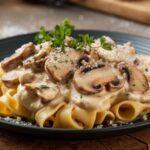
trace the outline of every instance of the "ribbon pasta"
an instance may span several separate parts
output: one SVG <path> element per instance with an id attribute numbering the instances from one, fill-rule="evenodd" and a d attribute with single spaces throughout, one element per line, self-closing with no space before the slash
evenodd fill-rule
<path id="1" fill-rule="evenodd" d="M 150 112 L 150 104 L 146 104 L 134 101 L 128 100 L 124 101 L 123 101 L 116 105 L 112 107 L 111 111 L 115 114 L 116 118 L 121 121 L 128 122 L 135 120 L 139 115 L 145 112 L 148 112 L 146 113 Z"/>

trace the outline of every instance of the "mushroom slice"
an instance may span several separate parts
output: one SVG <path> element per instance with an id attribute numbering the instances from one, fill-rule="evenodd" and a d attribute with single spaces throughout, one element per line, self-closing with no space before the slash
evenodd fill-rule
<path id="1" fill-rule="evenodd" d="M 103 86 L 110 82 L 110 81 L 115 80 L 118 75 L 119 75 L 119 71 L 116 69 L 110 66 L 99 65 L 96 67 L 88 67 L 86 66 L 85 68 L 79 69 L 75 72 L 73 81 L 77 89 L 79 89 L 82 93 L 87 94 L 93 94 L 99 92 L 103 89 Z"/>
<path id="2" fill-rule="evenodd" d="M 84 65 L 85 65 L 90 62 L 90 57 L 88 55 L 84 54 L 85 55 L 82 55 L 79 59 L 77 63 L 78 67 L 80 67 Z"/>
<path id="3" fill-rule="evenodd" d="M 24 68 L 29 69 L 27 68 L 31 68 L 34 72 L 42 72 L 44 69 L 44 65 L 46 61 L 46 58 L 42 58 L 39 60 L 29 59 L 24 61 L 23 64 Z"/>
<path id="4" fill-rule="evenodd" d="M 33 82 L 33 81 L 35 77 L 35 75 L 30 71 L 25 71 L 27 72 L 22 72 L 24 73 L 20 76 L 19 77 L 19 82 L 23 85 L 27 83 L 29 83 Z"/>
<path id="5" fill-rule="evenodd" d="M 129 83 L 130 90 L 133 91 L 140 92 L 142 93 L 148 90 L 149 88 L 148 80 L 147 79 L 144 73 L 137 69 L 137 67 L 135 65 L 127 63 L 123 63 L 119 64 L 119 66 L 121 71 L 126 73 L 127 74 L 127 78 Z"/>
<path id="6" fill-rule="evenodd" d="M 115 78 L 117 79 L 115 79 L 110 82 L 109 81 L 108 87 L 109 91 L 113 91 L 112 92 L 122 88 L 124 86 L 125 82 L 123 79 Z"/>
<path id="7" fill-rule="evenodd" d="M 51 77 L 52 76 L 54 80 L 58 81 L 62 81 L 66 78 L 69 73 L 73 71 L 78 59 L 79 59 L 81 54 L 79 53 L 81 52 L 78 52 L 72 49 L 68 49 L 70 50 L 63 52 L 59 52 L 55 51 L 50 53 L 48 58 L 45 64 L 45 69 L 48 74 Z"/>
<path id="8" fill-rule="evenodd" d="M 39 51 L 38 53 L 33 56 L 30 57 L 24 61 L 23 62 L 23 66 L 26 68 L 30 68 L 35 72 L 40 72 L 44 70 L 44 65 L 47 58 L 46 59 L 47 53 L 47 52 L 43 50 L 44 51 Z"/>
<path id="9" fill-rule="evenodd" d="M 20 101 L 23 106 L 28 110 L 32 112 L 38 112 L 36 111 L 40 109 L 45 105 L 41 102 L 41 98 L 37 96 L 35 92 L 32 90 L 27 90 L 24 86 L 20 86 L 22 87 L 18 88 L 17 97 Z"/>
<path id="10" fill-rule="evenodd" d="M 5 85 L 6 87 L 10 88 L 14 88 L 18 86 L 19 82 L 19 77 L 22 73 L 23 72 L 18 70 L 14 70 L 12 71 L 11 71 L 7 73 L 2 77 L 2 81 Z"/>
<path id="11" fill-rule="evenodd" d="M 50 101 L 56 97 L 59 92 L 59 90 L 57 86 L 53 83 L 48 83 L 42 82 L 44 83 L 37 83 L 25 84 L 26 89 L 31 91 L 35 91 L 36 94 L 41 98 L 42 98 L 43 103 L 46 103 Z"/>
<path id="12" fill-rule="evenodd" d="M 33 43 L 28 43 L 24 45 L 22 47 L 16 51 L 16 53 L 5 59 L 1 62 L 2 69 L 6 71 L 7 71 L 11 70 L 15 68 L 19 65 L 22 64 L 22 61 L 33 54 L 36 51 Z"/>

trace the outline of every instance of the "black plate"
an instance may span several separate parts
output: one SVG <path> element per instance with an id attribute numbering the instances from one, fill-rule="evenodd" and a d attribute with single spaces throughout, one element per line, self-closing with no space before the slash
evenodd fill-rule
<path id="1" fill-rule="evenodd" d="M 113 135 L 118 134 L 120 134 L 132 131 L 150 126 L 150 120 L 144 121 L 138 121 L 135 123 L 131 125 L 124 125 L 117 127 L 111 127 L 99 129 L 94 128 L 94 129 L 73 130 L 71 129 L 60 129 L 46 128 L 42 128 L 34 126 L 26 126 L 8 122 L 4 120 L 0 120 L 0 127 L 13 131 L 20 133 L 30 134 L 38 136 L 52 137 L 53 138 L 80 139 L 96 138 Z M 79 34 L 87 33 L 92 35 L 96 38 L 100 37 L 102 35 L 106 35 L 111 37 L 118 43 L 123 43 L 129 41 L 131 41 L 136 49 L 137 49 L 138 53 L 150 54 L 150 39 L 123 33 L 113 32 L 102 31 L 82 30 L 78 30 L 73 33 L 73 37 Z M 2 59 L 14 52 L 14 50 L 21 46 L 23 44 L 27 42 L 34 41 L 35 32 L 30 34 L 17 36 L 5 39 L 0 40 L 0 59 Z"/>

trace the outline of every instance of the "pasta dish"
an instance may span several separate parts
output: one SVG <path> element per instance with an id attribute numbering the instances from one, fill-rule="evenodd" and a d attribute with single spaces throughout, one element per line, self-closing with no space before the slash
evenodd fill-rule
<path id="1" fill-rule="evenodd" d="M 44 27 L 42 27 L 35 37 L 35 43 L 30 42 L 23 45 L 15 51 L 15 53 L 1 61 L 0 66 L 0 116 L 6 117 L 8 116 L 14 118 L 18 116 L 28 121 L 34 122 L 41 127 L 64 128 L 81 129 L 88 128 L 92 128 L 98 125 L 120 122 L 125 123 L 131 122 L 144 115 L 150 113 L 150 55 L 137 54 L 135 49 L 130 42 L 122 44 L 117 44 L 114 40 L 107 36 L 103 36 L 96 38 L 88 34 L 81 34 L 74 37 L 71 36 L 74 26 L 66 19 L 60 24 L 55 26 L 54 30 L 50 32 L 46 32 Z"/>

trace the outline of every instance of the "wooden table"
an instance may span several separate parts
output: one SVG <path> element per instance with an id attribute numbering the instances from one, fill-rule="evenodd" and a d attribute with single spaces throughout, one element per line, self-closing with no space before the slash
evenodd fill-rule
<path id="1" fill-rule="evenodd" d="M 38 30 L 41 25 L 45 25 L 47 29 L 53 29 L 54 25 L 62 20 L 66 17 L 70 19 L 75 24 L 77 28 L 84 29 L 91 29 L 106 30 L 126 32 L 144 36 L 146 37 L 150 37 L 150 26 L 144 25 L 145 24 L 140 24 L 130 21 L 100 13 L 74 6 L 65 6 L 65 8 L 56 8 L 44 6 L 29 4 L 20 0 L 8 0 L 6 1 L 0 1 L 0 38 L 4 38 L 9 36 L 36 31 Z M 150 128 L 146 129 L 134 133 L 113 137 L 103 138 L 105 139 L 75 141 L 71 140 L 64 141 L 62 140 L 53 140 L 20 135 L 6 131 L 0 128 L 0 150 L 56 150 L 62 149 L 67 150 L 94 150 L 92 149 L 101 150 L 146 150 L 150 149 Z"/>
<path id="2" fill-rule="evenodd" d="M 40 138 L 28 136 L 16 134 L 6 131 L 4 131 L 0 130 L 0 150 L 95 150 L 144 150 L 149 150 L 150 148 L 150 129 L 145 129 L 140 131 L 124 135 L 100 139 L 92 140 L 55 140 L 43 138 Z"/>

